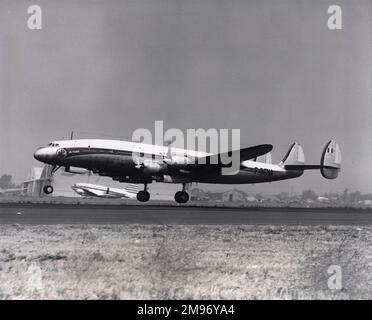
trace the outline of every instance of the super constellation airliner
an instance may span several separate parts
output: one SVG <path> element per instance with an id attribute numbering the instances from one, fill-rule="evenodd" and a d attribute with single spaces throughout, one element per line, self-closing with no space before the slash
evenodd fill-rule
<path id="1" fill-rule="evenodd" d="M 322 153 L 320 165 L 306 165 L 302 147 L 297 142 L 293 143 L 282 161 L 277 164 L 273 164 L 269 161 L 261 162 L 258 158 L 269 154 L 273 147 L 268 143 L 234 151 L 240 154 L 240 168 L 236 173 L 229 175 L 222 174 L 222 169 L 227 166 L 221 159 L 224 154 L 213 154 L 197 151 L 133 142 L 113 140 L 77 139 L 50 142 L 47 147 L 40 148 L 34 153 L 34 157 L 41 162 L 54 166 L 52 172 L 64 166 L 66 172 L 73 172 L 73 167 L 84 168 L 102 176 L 108 176 L 117 181 L 139 184 L 144 184 L 144 189 L 137 193 L 137 199 L 144 203 L 151 198 L 146 186 L 154 181 L 158 182 L 183 184 L 182 191 L 175 192 L 175 200 L 179 203 L 185 203 L 190 199 L 185 187 L 192 182 L 226 184 L 252 184 L 289 179 L 301 176 L 305 170 L 314 169 L 319 169 L 323 177 L 327 179 L 336 179 L 341 167 L 341 152 L 338 144 L 332 140 L 327 143 Z M 44 188 L 44 192 L 48 194 L 53 192 L 53 187 L 47 184 Z"/>

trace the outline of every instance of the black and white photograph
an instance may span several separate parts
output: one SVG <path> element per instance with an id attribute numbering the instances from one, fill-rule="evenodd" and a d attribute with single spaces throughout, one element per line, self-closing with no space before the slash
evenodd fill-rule
<path id="1" fill-rule="evenodd" d="M 0 300 L 137 300 L 135 314 L 143 319 L 155 316 L 160 319 L 185 315 L 239 318 L 234 301 L 249 300 L 371 300 L 372 293 L 372 1 L 364 0 L 0 0 Z M 176 306 L 164 307 L 162 302 L 183 301 Z"/>

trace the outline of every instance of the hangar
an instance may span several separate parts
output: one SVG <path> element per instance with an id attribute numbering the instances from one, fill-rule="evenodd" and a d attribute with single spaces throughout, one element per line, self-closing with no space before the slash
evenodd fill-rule
<path id="1" fill-rule="evenodd" d="M 42 167 L 32 167 L 27 177 L 26 181 L 23 182 L 22 187 L 24 191 L 23 190 L 23 195 L 27 196 L 36 197 L 43 195 L 43 194 L 42 190 L 46 180 L 49 178 L 50 180 L 50 168 L 49 166 L 46 166 Z"/>

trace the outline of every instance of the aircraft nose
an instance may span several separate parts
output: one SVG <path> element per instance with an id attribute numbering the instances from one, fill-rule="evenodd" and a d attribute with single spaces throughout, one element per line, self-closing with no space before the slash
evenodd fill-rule
<path id="1" fill-rule="evenodd" d="M 53 160 L 53 156 L 55 155 L 55 150 L 52 150 L 52 148 L 47 147 L 44 147 L 37 149 L 34 154 L 34 158 L 39 161 L 42 162 L 47 163 Z"/>
<path id="2" fill-rule="evenodd" d="M 34 152 L 34 158 L 39 161 L 43 162 L 45 160 L 46 156 L 45 148 L 42 147 L 38 149 Z"/>

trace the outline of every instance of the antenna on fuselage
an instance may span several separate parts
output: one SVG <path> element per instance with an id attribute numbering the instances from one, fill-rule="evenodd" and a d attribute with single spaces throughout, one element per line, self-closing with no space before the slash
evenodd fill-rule
<path id="1" fill-rule="evenodd" d="M 73 140 L 73 137 L 74 131 L 71 131 L 70 140 Z"/>

